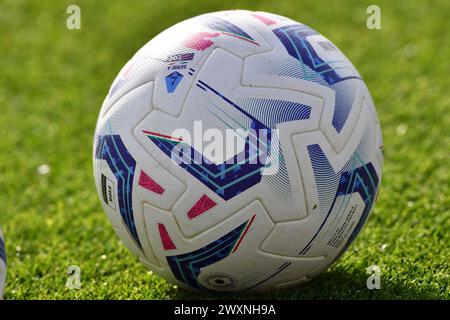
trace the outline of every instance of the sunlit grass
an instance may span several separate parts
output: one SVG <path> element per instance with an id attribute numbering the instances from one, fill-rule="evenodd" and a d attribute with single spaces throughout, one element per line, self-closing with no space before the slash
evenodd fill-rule
<path id="1" fill-rule="evenodd" d="M 450 298 L 449 264 L 450 250 L 450 179 L 449 175 L 450 125 L 450 64 L 449 1 L 386 1 L 378 3 L 382 11 L 382 30 L 368 30 L 365 23 L 367 6 L 375 1 L 267 1 L 136 1 L 131 4 L 121 1 L 76 1 L 82 12 L 82 30 L 69 31 L 65 26 L 66 8 L 73 1 L 9 1 L 0 2 L 0 220 L 5 236 L 9 261 L 5 299 L 145 299 L 214 298 L 184 291 L 147 271 L 118 240 L 97 198 L 93 181 L 91 157 L 92 137 L 99 108 L 115 75 L 136 50 L 158 33 L 176 22 L 204 12 L 232 8 L 240 8 L 270 11 L 288 16 L 305 23 L 324 34 L 339 46 L 356 65 L 371 91 L 379 113 L 385 140 L 385 166 L 380 196 L 368 224 L 348 251 L 330 269 L 313 281 L 297 289 L 252 297 L 291 299 L 304 298 Z M 381 268 L 382 290 L 366 289 L 366 267 L 376 263 Z M 78 265 L 81 269 L 81 290 L 70 290 L 65 287 L 69 265 Z M 37 167 L 47 164 L 51 171 L 39 175 Z"/>

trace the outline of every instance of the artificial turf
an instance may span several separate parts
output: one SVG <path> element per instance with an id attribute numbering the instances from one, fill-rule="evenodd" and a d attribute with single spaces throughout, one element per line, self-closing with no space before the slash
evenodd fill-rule
<path id="1" fill-rule="evenodd" d="M 324 34 L 343 50 L 358 69 L 372 93 L 383 129 L 385 148 L 385 164 L 381 190 L 374 211 L 362 232 L 341 259 L 316 279 L 296 289 L 274 292 L 262 295 L 232 297 L 299 299 L 309 298 L 432 299 L 450 299 L 450 177 L 449 173 L 450 137 L 450 44 L 449 1 L 297 1 L 132 1 L 75 1 L 81 8 L 81 30 L 67 30 L 66 25 L 66 8 L 74 1 L 29 1 L 5 0 L 0 2 L 0 224 L 3 228 L 8 256 L 8 276 L 4 299 L 163 299 L 224 297 L 192 293 L 176 287 L 148 271 L 119 241 L 102 209 L 95 190 L 92 171 L 92 144 L 94 127 L 101 103 L 114 77 L 133 53 L 155 35 L 176 22 L 205 12 L 237 8 L 268 11 L 288 16 L 304 23 Z M 367 8 L 372 3 L 381 7 L 382 30 L 366 29 Z M 373 264 L 381 267 L 381 290 L 366 289 L 366 268 Z M 77 290 L 66 289 L 67 269 L 71 264 L 81 267 L 81 288 Z M 46 163 L 51 170 L 46 174 L 37 174 L 37 168 Z"/>

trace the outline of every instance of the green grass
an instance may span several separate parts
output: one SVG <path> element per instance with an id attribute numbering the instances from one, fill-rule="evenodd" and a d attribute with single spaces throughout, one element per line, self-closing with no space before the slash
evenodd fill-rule
<path id="1" fill-rule="evenodd" d="M 0 220 L 5 235 L 9 261 L 5 299 L 142 299 L 206 298 L 177 288 L 147 271 L 118 240 L 97 198 L 92 175 L 91 148 L 95 123 L 101 103 L 115 75 L 134 52 L 155 35 L 176 22 L 204 12 L 232 8 L 272 11 L 306 23 L 335 42 L 356 65 L 370 89 L 378 109 L 385 141 L 385 165 L 381 192 L 373 214 L 359 237 L 337 263 L 316 279 L 297 289 L 251 297 L 292 299 L 313 298 L 450 299 L 450 293 L 450 178 L 449 174 L 450 134 L 450 63 L 450 25 L 448 17 L 449 1 L 299 1 L 139 1 L 132 5 L 122 1 L 75 1 L 82 10 L 82 30 L 70 31 L 65 28 L 66 7 L 74 1 L 1 1 L 0 8 Z M 382 30 L 367 30 L 365 23 L 367 5 L 378 3 L 382 11 Z M 81 266 L 82 287 L 79 291 L 65 288 L 66 270 L 69 265 Z M 382 290 L 366 289 L 366 268 L 373 264 L 380 265 Z M 47 175 L 39 176 L 35 169 L 42 164 L 48 164 L 52 170 Z"/>

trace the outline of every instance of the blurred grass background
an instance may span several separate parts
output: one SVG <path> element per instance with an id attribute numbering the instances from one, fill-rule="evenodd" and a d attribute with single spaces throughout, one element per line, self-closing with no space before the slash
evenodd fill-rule
<path id="1" fill-rule="evenodd" d="M 449 190 L 450 112 L 450 44 L 449 1 L 314 1 L 185 1 L 45 1 L 1 0 L 0 6 L 0 224 L 4 231 L 8 255 L 8 275 L 5 299 L 143 299 L 214 298 L 188 292 L 176 287 L 147 271 L 118 240 L 97 199 L 92 173 L 91 148 L 95 123 L 101 103 L 114 77 L 132 54 L 155 35 L 176 22 L 205 12 L 236 8 L 274 12 L 305 23 L 325 35 L 344 51 L 360 72 L 372 93 L 381 120 L 385 143 L 385 166 L 381 191 L 374 211 L 362 233 L 340 260 L 318 278 L 297 289 L 245 297 L 293 299 L 316 298 L 448 299 L 450 295 L 450 194 Z M 82 30 L 66 29 L 66 7 L 75 3 L 81 7 Z M 367 7 L 371 4 L 380 5 L 382 15 L 382 30 L 366 29 Z M 373 264 L 380 265 L 382 290 L 366 289 L 366 268 Z M 82 284 L 81 290 L 69 290 L 64 286 L 68 277 L 66 270 L 69 265 L 80 265 Z M 50 169 L 49 174 L 39 175 L 36 169 L 45 163 Z"/>

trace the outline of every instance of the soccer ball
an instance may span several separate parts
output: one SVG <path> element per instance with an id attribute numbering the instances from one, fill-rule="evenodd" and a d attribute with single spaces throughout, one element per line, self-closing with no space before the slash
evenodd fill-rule
<path id="1" fill-rule="evenodd" d="M 6 277 L 6 255 L 4 242 L 2 232 L 0 228 L 0 299 L 2 299 L 3 295 Z"/>
<path id="2" fill-rule="evenodd" d="M 363 226 L 373 206 L 380 182 L 383 164 L 381 131 L 373 101 L 363 80 L 352 64 L 333 43 L 306 25 L 271 13 L 236 10 L 205 14 L 179 23 L 158 35 L 137 52 L 117 76 L 101 108 L 94 139 L 94 174 L 99 197 L 117 233 L 126 245 L 147 267 L 168 280 L 190 288 L 227 292 L 261 291 L 295 286 L 317 276 L 345 251 Z"/>

